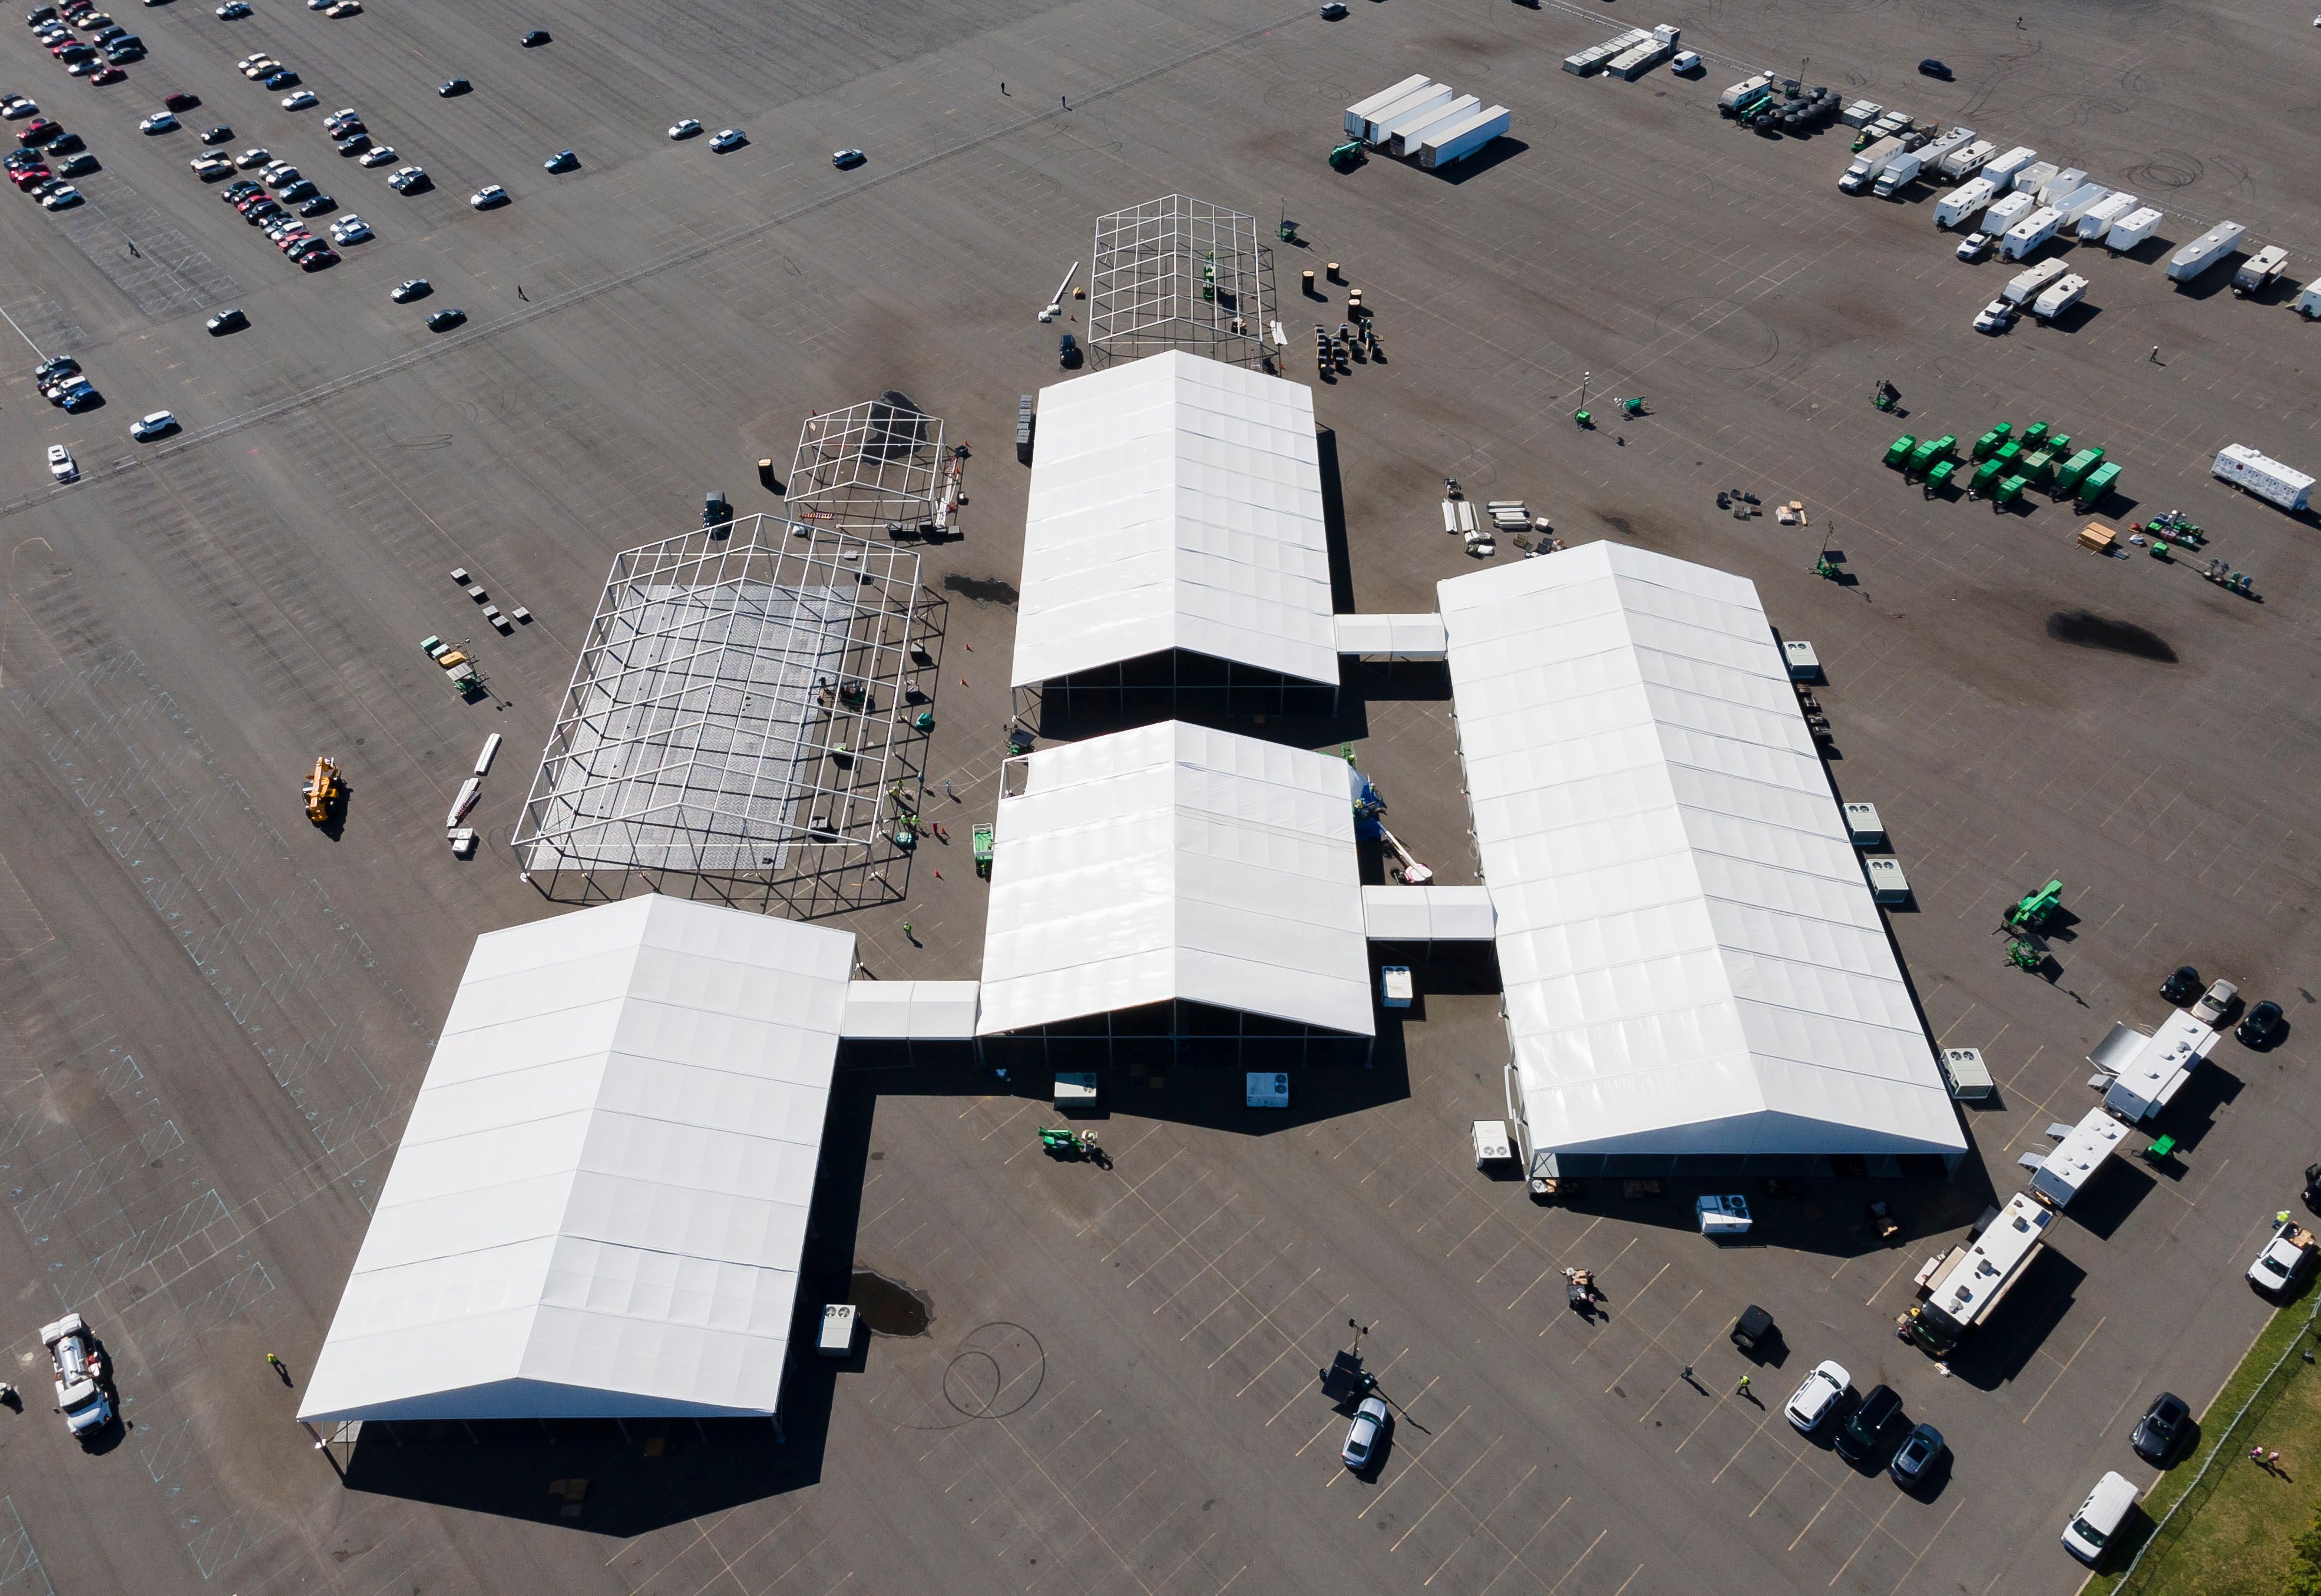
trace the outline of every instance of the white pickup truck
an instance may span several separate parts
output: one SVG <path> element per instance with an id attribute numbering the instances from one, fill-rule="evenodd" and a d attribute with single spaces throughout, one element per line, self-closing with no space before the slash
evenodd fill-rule
<path id="1" fill-rule="evenodd" d="M 41 1328 L 41 1342 L 51 1352 L 57 1407 L 65 1418 L 69 1432 L 85 1441 L 94 1438 L 114 1417 L 105 1388 L 102 1356 L 96 1350 L 82 1316 L 76 1312 Z"/>
<path id="2" fill-rule="evenodd" d="M 2284 1219 L 2277 1222 L 2270 1240 L 2246 1271 L 2246 1278 L 2260 1290 L 2275 1294 L 2286 1292 L 2311 1265 L 2316 1250 L 2316 1239 L 2312 1232 L 2298 1225 L 2293 1220 Z"/>

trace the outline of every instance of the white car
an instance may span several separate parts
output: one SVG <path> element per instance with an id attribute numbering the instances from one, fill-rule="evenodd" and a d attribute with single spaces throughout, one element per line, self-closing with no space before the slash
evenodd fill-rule
<path id="1" fill-rule="evenodd" d="M 300 90 L 284 97 L 280 103 L 283 109 L 289 111 L 297 111 L 314 107 L 320 103 L 317 96 L 309 91 Z"/>
<path id="2" fill-rule="evenodd" d="M 395 161 L 400 158 L 393 146 L 376 145 L 358 157 L 360 166 L 368 168 L 374 168 Z"/>
<path id="3" fill-rule="evenodd" d="M 1979 260 L 1991 247 L 1993 240 L 1987 232 L 1975 231 L 1969 234 L 1957 247 L 1956 255 L 1959 259 L 1971 263 Z"/>
<path id="4" fill-rule="evenodd" d="M 177 130 L 180 125 L 176 116 L 168 110 L 142 118 L 138 125 L 141 132 L 150 135 L 160 134 Z"/>
<path id="5" fill-rule="evenodd" d="M 2197 1002 L 2191 1006 L 2190 1012 L 2198 1019 L 2213 1027 L 2220 1026 L 2230 1011 L 2237 995 L 2237 987 L 2234 983 L 2220 979 L 2212 984 Z"/>
<path id="6" fill-rule="evenodd" d="M 510 196 L 503 186 L 494 184 L 486 186 L 471 195 L 469 203 L 474 208 L 480 210 L 495 208 L 510 203 Z"/>
<path id="7" fill-rule="evenodd" d="M 10 120 L 20 120 L 39 114 L 40 108 L 36 103 L 23 96 L 12 95 L 4 101 L 0 101 L 0 119 Z"/>
<path id="8" fill-rule="evenodd" d="M 1850 1385 L 1850 1374 L 1843 1365 L 1826 1359 L 1811 1372 L 1785 1407 L 1786 1415 L 1798 1431 L 1809 1434 L 1828 1418 Z"/>
<path id="9" fill-rule="evenodd" d="M 41 1338 L 52 1355 L 56 1405 L 66 1419 L 68 1429 L 76 1437 L 92 1438 L 110 1424 L 114 1416 L 105 1382 L 104 1361 L 94 1347 L 82 1315 L 74 1313 L 42 1328 Z"/>
<path id="10" fill-rule="evenodd" d="M 374 235 L 366 222 L 358 215 L 349 215 L 333 222 L 329 229 L 332 240 L 342 245 L 357 243 L 370 240 Z"/>
<path id="11" fill-rule="evenodd" d="M 222 174 L 233 171 L 233 164 L 231 159 L 222 154 L 211 153 L 191 159 L 188 162 L 189 168 L 196 174 L 206 177 L 214 174 Z"/>
<path id="12" fill-rule="evenodd" d="M 1381 1399 L 1373 1396 L 1364 1399 L 1357 1408 L 1342 1449 L 1342 1461 L 1348 1469 L 1359 1471 L 1368 1466 L 1373 1459 L 1379 1433 L 1388 1419 L 1388 1409 Z"/>
<path id="13" fill-rule="evenodd" d="M 261 168 L 271 160 L 270 151 L 262 147 L 250 147 L 232 158 L 235 167 L 245 170 Z"/>
<path id="14" fill-rule="evenodd" d="M 77 188 L 68 186 L 51 192 L 41 201 L 44 209 L 53 213 L 74 207 L 84 203 L 84 197 Z"/>
<path id="15" fill-rule="evenodd" d="M 75 481 L 78 476 L 77 465 L 68 447 L 60 444 L 51 444 L 47 447 L 47 463 L 52 476 L 60 483 Z"/>
<path id="16" fill-rule="evenodd" d="M 2245 1272 L 2250 1283 L 2268 1293 L 2285 1293 L 2312 1263 L 2316 1244 L 2312 1234 L 2289 1219 L 2279 1221 L 2264 1247 Z"/>
<path id="17" fill-rule="evenodd" d="M 180 423 L 171 412 L 164 410 L 149 413 L 132 424 L 130 432 L 133 441 L 146 441 L 178 431 Z"/>
<path id="18" fill-rule="evenodd" d="M 668 137 L 672 140 L 684 140 L 698 134 L 702 130 L 702 125 L 697 119 L 686 118 L 670 126 L 668 130 Z"/>
<path id="19" fill-rule="evenodd" d="M 742 130 L 730 128 L 719 131 L 711 139 L 710 147 L 715 152 L 724 153 L 748 143 L 746 135 Z"/>
<path id="20" fill-rule="evenodd" d="M 214 14 L 219 19 L 228 21 L 240 20 L 252 14 L 252 8 L 242 0 L 229 0 L 228 4 L 216 7 Z"/>
<path id="21" fill-rule="evenodd" d="M 1991 302 L 1974 318 L 1973 326 L 1976 331 L 1995 335 L 2007 331 L 2019 313 L 2018 307 L 2003 297 Z"/>

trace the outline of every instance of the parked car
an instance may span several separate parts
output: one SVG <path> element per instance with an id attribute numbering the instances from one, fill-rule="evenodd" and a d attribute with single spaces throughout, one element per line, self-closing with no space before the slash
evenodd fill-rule
<path id="1" fill-rule="evenodd" d="M 130 432 L 133 440 L 146 441 L 179 431 L 180 424 L 172 413 L 163 410 L 149 413 L 132 424 Z"/>
<path id="2" fill-rule="evenodd" d="M 2159 990 L 2163 999 L 2171 1004 L 2180 1007 L 2190 1003 L 2201 990 L 2201 981 L 2197 968 L 2189 965 L 2180 966 L 2165 980 Z"/>
<path id="3" fill-rule="evenodd" d="M 44 209 L 50 212 L 59 212 L 77 206 L 84 203 L 84 197 L 77 189 L 68 185 L 56 188 L 42 197 L 41 203 Z"/>
<path id="4" fill-rule="evenodd" d="M 126 80 L 128 75 L 122 66 L 117 64 L 108 64 L 87 74 L 88 79 L 93 86 L 102 86 Z"/>
<path id="5" fill-rule="evenodd" d="M 847 148 L 833 152 L 832 156 L 833 166 L 842 170 L 851 169 L 862 164 L 868 159 L 861 149 Z"/>
<path id="6" fill-rule="evenodd" d="M 1825 1360 L 1810 1372 L 1784 1409 L 1791 1424 L 1801 1432 L 1810 1434 L 1829 1417 L 1851 1384 L 1848 1370 L 1833 1360 Z"/>
<path id="7" fill-rule="evenodd" d="M 2068 1551 L 2091 1567 L 2098 1564 L 2110 1537 L 2116 1534 L 2139 1493 L 2132 1482 L 2116 1472 L 2107 1472 L 2067 1524 L 2060 1538 Z"/>
<path id="8" fill-rule="evenodd" d="M 319 104 L 318 98 L 310 91 L 301 89 L 284 97 L 280 103 L 282 109 L 292 112 L 311 108 Z"/>
<path id="9" fill-rule="evenodd" d="M 359 164 L 365 168 L 374 168 L 395 162 L 399 158 L 393 146 L 373 146 L 359 157 Z"/>
<path id="10" fill-rule="evenodd" d="M 510 204 L 510 196 L 503 186 L 494 184 L 487 186 L 471 195 L 469 203 L 474 208 L 480 210 L 496 208 Z"/>
<path id="11" fill-rule="evenodd" d="M 270 151 L 262 147 L 251 147 L 244 150 L 233 158 L 234 165 L 242 169 L 257 169 L 271 162 Z"/>
<path id="12" fill-rule="evenodd" d="M 214 337 L 247 328 L 250 324 L 246 315 L 240 308 L 227 308 L 208 318 L 205 322 L 206 329 Z"/>
<path id="13" fill-rule="evenodd" d="M 463 323 L 467 318 L 463 309 L 447 308 L 430 314 L 426 319 L 426 324 L 430 331 L 439 332 L 447 331 Z"/>
<path id="14" fill-rule="evenodd" d="M 432 291 L 431 282 L 423 277 L 414 277 L 399 284 L 389 292 L 392 302 L 399 304 L 407 303 L 428 296 Z"/>
<path id="15" fill-rule="evenodd" d="M 94 154 L 83 153 L 70 158 L 59 164 L 54 169 L 57 176 L 62 178 L 70 179 L 101 169 L 100 163 Z"/>
<path id="16" fill-rule="evenodd" d="M 740 129 L 729 128 L 721 131 L 711 139 L 710 147 L 715 152 L 724 153 L 743 146 L 748 142 L 746 134 Z"/>
<path id="17" fill-rule="evenodd" d="M 463 77 L 455 77 L 441 82 L 437 90 L 440 96 L 447 98 L 461 96 L 472 91 L 471 82 Z"/>
<path id="18" fill-rule="evenodd" d="M 47 445 L 47 463 L 52 477 L 59 483 L 75 481 L 78 476 L 77 465 L 68 449 L 61 444 Z"/>
<path id="19" fill-rule="evenodd" d="M 1938 59 L 1927 58 L 1918 63 L 1917 70 L 1922 75 L 1948 81 L 1953 76 L 1946 64 Z"/>
<path id="20" fill-rule="evenodd" d="M 262 86 L 270 91 L 295 87 L 301 80 L 300 76 L 296 70 L 282 68 L 264 76 L 262 79 Z"/>
<path id="21" fill-rule="evenodd" d="M 688 139 L 702 132 L 702 125 L 696 119 L 686 118 L 670 126 L 668 131 L 668 137 L 672 140 Z"/>
<path id="22" fill-rule="evenodd" d="M 1971 263 L 1980 260 L 1992 248 L 1993 240 L 1989 234 L 1980 231 L 1974 231 L 1966 236 L 1959 244 L 1956 250 L 1957 259 Z"/>
<path id="23" fill-rule="evenodd" d="M 330 232 L 332 241 L 341 245 L 359 243 L 370 240 L 374 235 L 370 228 L 359 215 L 350 214 L 331 224 Z"/>
<path id="24" fill-rule="evenodd" d="M 523 48 L 537 48 L 551 42 L 551 35 L 545 31 L 534 29 L 523 35 L 519 42 Z"/>
<path id="25" fill-rule="evenodd" d="M 165 111 L 147 116 L 141 120 L 138 125 L 140 131 L 148 135 L 156 135 L 176 131 L 181 126 L 176 116 Z"/>
<path id="26" fill-rule="evenodd" d="M 2251 1007 L 2235 1029 L 2235 1036 L 2244 1045 L 2257 1050 L 2264 1050 L 2273 1044 L 2281 1027 L 2283 1015 L 2281 1005 L 2271 1000 L 2263 1000 Z"/>
<path id="27" fill-rule="evenodd" d="M 336 209 L 338 204 L 333 196 L 319 193 L 296 205 L 297 214 L 302 217 L 312 218 L 325 214 Z"/>
<path id="28" fill-rule="evenodd" d="M 543 163 L 544 169 L 551 174 L 568 172 L 578 168 L 580 163 L 575 152 L 569 150 L 558 151 Z"/>
<path id="29" fill-rule="evenodd" d="M 1973 320 L 1973 330 L 1991 335 L 2002 334 L 2011 327 L 2019 313 L 2018 307 L 2007 299 L 1998 298 L 1988 304 Z"/>
<path id="30" fill-rule="evenodd" d="M 1882 1383 L 1874 1387 L 1836 1430 L 1833 1443 L 1836 1451 L 1849 1462 L 1859 1465 L 1872 1461 L 1877 1452 L 1882 1430 L 1901 1412 L 1901 1396 L 1890 1387 Z"/>
<path id="31" fill-rule="evenodd" d="M 399 194 L 409 195 L 423 191 L 432 185 L 424 168 L 410 166 L 399 169 L 389 179 L 390 186 Z"/>
<path id="32" fill-rule="evenodd" d="M 2290 1218 L 2278 1220 L 2262 1249 L 2245 1272 L 2247 1280 L 2261 1291 L 2276 1295 L 2285 1293 L 2311 1265 L 2316 1248 L 2316 1238 Z"/>
<path id="33" fill-rule="evenodd" d="M 1382 1399 L 1370 1395 L 1357 1406 L 1341 1452 L 1342 1462 L 1348 1469 L 1359 1471 L 1368 1466 L 1373 1461 L 1379 1435 L 1389 1420 L 1389 1410 Z"/>
<path id="34" fill-rule="evenodd" d="M 2214 982 L 2192 1007 L 2191 1013 L 2212 1027 L 2221 1027 L 2232 1010 L 2237 999 L 2237 987 L 2234 983 L 2220 979 Z"/>
<path id="35" fill-rule="evenodd" d="M 2162 1392 L 2149 1407 L 2133 1431 L 2132 1445 L 2136 1453 L 2151 1463 L 2164 1466 L 2184 1435 L 2190 1414 L 2189 1405 L 2175 1394 Z"/>
<path id="36" fill-rule="evenodd" d="M 1890 1477 L 1906 1491 L 1925 1482 L 1945 1449 L 1945 1443 L 1941 1432 L 1931 1424 L 1920 1423 L 1909 1433 L 1888 1465 Z"/>
<path id="37" fill-rule="evenodd" d="M 242 0 L 229 0 L 229 3 L 216 7 L 214 14 L 220 20 L 232 21 L 244 19 L 252 14 L 252 8 Z"/>

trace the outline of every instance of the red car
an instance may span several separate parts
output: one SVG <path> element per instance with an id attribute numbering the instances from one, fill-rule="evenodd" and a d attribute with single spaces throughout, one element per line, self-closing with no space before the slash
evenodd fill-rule
<path id="1" fill-rule="evenodd" d="M 115 65 L 108 65 L 90 75 L 89 81 L 93 84 L 102 86 L 125 80 L 128 75 L 123 68 Z"/>
<path id="2" fill-rule="evenodd" d="M 63 130 L 60 124 L 44 118 L 35 118 L 18 133 L 19 144 L 27 147 L 37 146 L 47 142 L 61 134 Z"/>
<path id="3" fill-rule="evenodd" d="M 49 179 L 52 175 L 46 166 L 35 166 L 9 173 L 10 180 L 21 191 L 29 190 L 41 182 Z"/>
<path id="4" fill-rule="evenodd" d="M 180 91 L 167 95 L 163 101 L 164 107 L 173 113 L 180 113 L 199 106 L 202 102 L 198 95 L 191 93 Z"/>

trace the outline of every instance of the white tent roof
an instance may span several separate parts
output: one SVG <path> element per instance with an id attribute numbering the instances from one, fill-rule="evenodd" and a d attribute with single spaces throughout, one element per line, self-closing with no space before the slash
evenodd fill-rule
<path id="1" fill-rule="evenodd" d="M 978 981 L 892 981 L 864 979 L 849 984 L 842 1034 L 848 1040 L 969 1040 L 975 1036 L 978 988 Z"/>
<path id="2" fill-rule="evenodd" d="M 1028 755 L 1024 792 L 998 803 L 978 1032 L 987 1035 L 1179 998 L 1364 1036 L 1374 1035 L 1361 893 L 1352 833 L 1349 766 L 1335 757 L 1170 721 Z"/>
<path id="3" fill-rule="evenodd" d="M 1030 488 L 1012 682 L 1021 687 L 1178 648 L 1333 685 L 1340 681 L 1311 392 L 1304 385 L 1172 350 L 1042 389 Z"/>
<path id="4" fill-rule="evenodd" d="M 1534 1148 L 1547 1152 L 1709 1156 L 1963 1152 L 1965 1143 L 1754 589 L 1748 580 L 1634 548 L 1600 542 L 1439 584 L 1476 835 L 1495 910 L 1510 1036 Z"/>
<path id="5" fill-rule="evenodd" d="M 300 1409 L 305 1419 L 767 1414 L 776 1410 L 854 943 L 853 934 L 661 896 L 646 896 L 478 937 Z"/>

